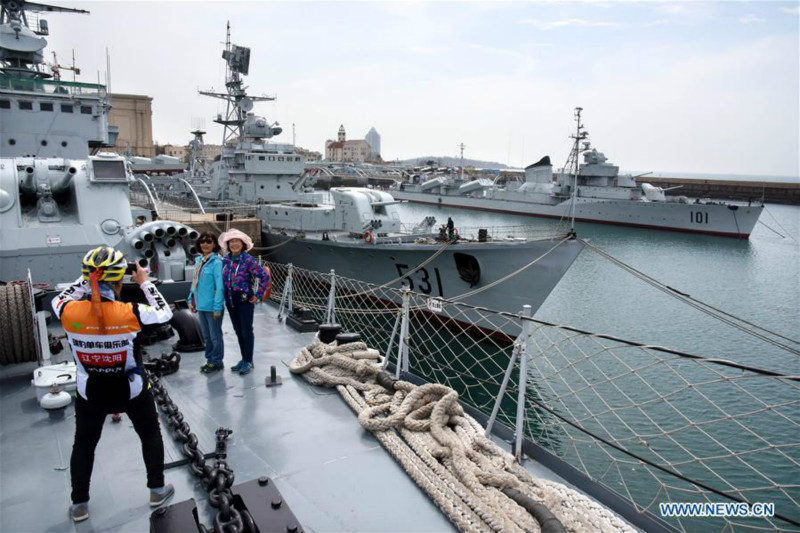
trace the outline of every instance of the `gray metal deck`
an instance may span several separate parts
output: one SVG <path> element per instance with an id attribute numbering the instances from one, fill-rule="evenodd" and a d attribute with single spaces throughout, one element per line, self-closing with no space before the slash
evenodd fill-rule
<path id="1" fill-rule="evenodd" d="M 317 388 L 290 374 L 285 364 L 313 339 L 313 333 L 299 334 L 276 320 L 277 309 L 269 303 L 256 308 L 255 329 L 256 338 L 255 371 L 244 378 L 227 370 L 206 376 L 197 371 L 204 360 L 203 353 L 183 354 L 180 372 L 163 378 L 169 393 L 200 440 L 203 452 L 214 452 L 214 431 L 222 425 L 235 431 L 228 440 L 228 463 L 234 470 L 237 484 L 266 475 L 272 478 L 306 531 L 437 532 L 454 530 L 453 526 L 372 436 L 359 425 L 356 417 L 334 390 Z M 0 532 L 149 531 L 149 513 L 144 467 L 137 436 L 127 418 L 115 425 L 108 418 L 97 450 L 91 488 L 90 519 L 74 525 L 67 515 L 70 490 L 68 467 L 74 431 L 74 405 L 55 417 L 39 407 L 30 381 L 35 364 L 0 368 Z M 205 490 L 185 465 L 165 470 L 166 481 L 175 485 L 176 493 L 170 503 L 195 498 L 201 522 L 211 526 L 213 514 Z M 227 315 L 223 327 L 226 348 L 225 363 L 227 367 L 238 361 L 238 344 Z M 162 424 L 167 463 L 182 459 L 167 428 Z M 284 384 L 270 389 L 263 386 L 271 364 L 276 366 Z M 147 348 L 152 356 L 169 350 L 176 338 Z M 527 467 L 553 480 L 558 477 L 527 460 Z M 70 357 L 66 348 L 58 358 Z"/>

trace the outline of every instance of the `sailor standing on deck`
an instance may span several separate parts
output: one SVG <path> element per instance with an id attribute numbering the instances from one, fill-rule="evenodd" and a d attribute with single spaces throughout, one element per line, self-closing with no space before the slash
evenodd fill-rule
<path id="1" fill-rule="evenodd" d="M 150 490 L 149 504 L 154 507 L 161 505 L 174 493 L 173 485 L 164 483 L 164 449 L 154 399 L 142 375 L 140 347 L 135 339 L 143 324 L 167 323 L 173 315 L 164 298 L 148 279 L 147 273 L 138 263 L 131 279 L 139 285 L 149 304 L 132 304 L 118 301 L 127 264 L 122 253 L 110 247 L 99 247 L 89 251 L 83 259 L 82 277 L 52 300 L 52 306 L 64 329 L 77 366 L 76 431 L 70 465 L 72 489 L 70 515 L 75 523 L 89 518 L 88 506 L 90 481 L 96 448 L 106 415 L 121 412 L 128 415 L 142 443 L 142 451 L 147 473 L 147 486 Z"/>

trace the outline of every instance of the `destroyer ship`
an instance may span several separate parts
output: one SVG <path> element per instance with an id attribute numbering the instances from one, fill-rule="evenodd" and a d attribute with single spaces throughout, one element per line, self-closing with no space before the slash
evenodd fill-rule
<path id="1" fill-rule="evenodd" d="M 568 229 L 523 235 L 510 229 L 438 227 L 434 217 L 428 217 L 413 227 L 402 222 L 395 198 L 385 192 L 364 188 L 333 188 L 328 193 L 314 192 L 309 176 L 304 173 L 304 159 L 291 145 L 271 142 L 282 130 L 278 124 L 252 112 L 255 102 L 273 99 L 267 96 L 253 97 L 247 95 L 242 78 L 249 70 L 250 49 L 230 43 L 230 30 L 223 56 L 227 66 L 226 92 L 200 91 L 204 95 L 224 100 L 228 111 L 214 120 L 224 126 L 223 153 L 211 166 L 206 208 L 223 205 L 227 209 L 254 212 L 263 222 L 262 242 L 265 248 L 259 252 L 269 260 L 319 271 L 335 271 L 338 275 L 380 285 L 407 285 L 411 290 L 434 297 L 459 299 L 470 304 L 515 312 L 525 303 L 537 310 L 584 247 Z"/>
<path id="2" fill-rule="evenodd" d="M 581 120 L 582 108 L 575 108 L 576 132 L 571 137 L 574 141 L 567 164 L 555 179 L 549 155 L 525 169 L 524 181 L 512 181 L 500 187 L 491 179 L 467 179 L 458 175 L 437 176 L 411 175 L 408 179 L 397 184 L 390 191 L 393 197 L 417 203 L 561 219 L 573 218 L 579 221 L 722 236 L 746 239 L 751 233 L 764 207 L 760 205 L 741 204 L 667 196 L 664 189 L 647 183 L 637 184 L 635 176 L 620 174 L 619 167 L 609 162 L 605 154 L 592 147 Z"/>

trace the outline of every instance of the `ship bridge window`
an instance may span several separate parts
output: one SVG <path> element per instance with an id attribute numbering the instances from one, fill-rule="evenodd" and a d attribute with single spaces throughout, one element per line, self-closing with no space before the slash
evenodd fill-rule
<path id="1" fill-rule="evenodd" d="M 94 171 L 92 181 L 101 182 L 123 182 L 127 181 L 124 165 L 124 161 L 120 160 L 105 161 L 99 160 L 92 160 L 92 166 Z"/>
<path id="2" fill-rule="evenodd" d="M 278 159 L 278 161 L 284 161 L 284 157 L 280 156 L 276 159 Z"/>
<path id="3" fill-rule="evenodd" d="M 28 101 L 18 101 L 18 106 L 20 110 L 32 110 L 33 106 L 32 102 Z"/>
<path id="4" fill-rule="evenodd" d="M 66 104 L 62 104 L 61 107 L 61 111 L 65 113 L 73 113 L 73 105 Z"/>
<path id="5" fill-rule="evenodd" d="M 266 157 L 265 159 L 265 156 L 259 156 L 259 160 L 261 161 L 265 161 Z"/>
<path id="6" fill-rule="evenodd" d="M 41 102 L 40 105 L 40 111 L 47 111 L 51 112 L 55 110 L 54 109 L 53 103 L 47 102 Z"/>
<path id="7" fill-rule="evenodd" d="M 273 156 L 269 156 L 269 161 L 275 161 L 275 157 Z"/>
<path id="8" fill-rule="evenodd" d="M 92 107 L 90 106 L 81 106 L 81 114 L 91 114 L 92 112 Z"/>
<path id="9" fill-rule="evenodd" d="M 11 105 L 11 102 L 8 100 L 0 100 L 0 109 L 10 109 Z"/>

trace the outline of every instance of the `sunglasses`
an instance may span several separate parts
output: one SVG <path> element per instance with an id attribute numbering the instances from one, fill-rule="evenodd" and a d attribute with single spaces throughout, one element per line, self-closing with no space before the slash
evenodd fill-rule
<path id="1" fill-rule="evenodd" d="M 199 244 L 213 244 L 213 240 L 205 239 L 199 241 Z"/>

